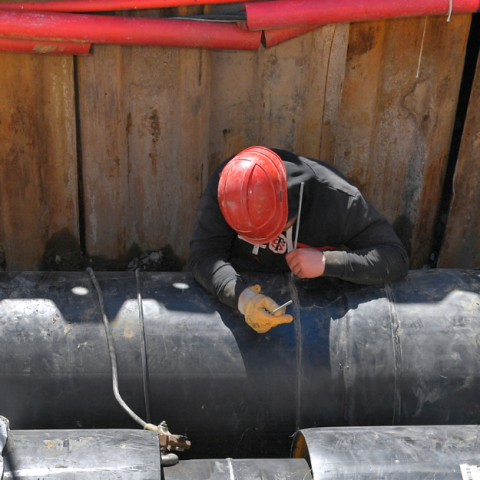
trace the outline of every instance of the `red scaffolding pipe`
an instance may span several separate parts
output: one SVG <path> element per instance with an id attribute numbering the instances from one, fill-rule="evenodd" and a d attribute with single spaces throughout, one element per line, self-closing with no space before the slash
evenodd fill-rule
<path id="1" fill-rule="evenodd" d="M 264 31 L 264 39 L 265 47 L 269 48 L 304 34 L 314 30 L 320 27 L 320 25 L 310 25 L 312 26 L 294 27 L 285 28 L 281 29 L 267 30 Z"/>
<path id="2" fill-rule="evenodd" d="M 91 45 L 88 43 L 72 43 L 48 41 L 13 39 L 0 38 L 0 51 L 5 52 L 35 53 L 38 54 L 55 54 L 78 55 L 88 55 L 90 51 Z"/>
<path id="3" fill-rule="evenodd" d="M 92 12 L 111 11 L 161 8 L 194 5 L 200 5 L 226 3 L 235 3 L 239 0 L 140 0 L 54 0 L 46 2 L 45 1 L 21 2 L 8 2 L 0 4 L 0 9 L 11 10 L 61 12 Z"/>
<path id="4" fill-rule="evenodd" d="M 244 4 L 247 15 L 247 25 L 252 30 L 275 29 L 297 26 L 319 24 L 325 24 L 373 20 L 390 18 L 448 14 L 450 5 L 454 6 L 451 13 L 473 13 L 479 10 L 479 0 L 450 0 L 422 0 L 288 0 L 273 0 L 275 1 L 250 3 Z"/>
<path id="5" fill-rule="evenodd" d="M 61 13 L 38 13 L 7 11 L 0 11 L 0 37 L 13 38 L 75 42 L 76 41 L 106 44 L 143 45 L 224 49 L 257 50 L 261 40 L 261 32 L 253 32 L 239 28 L 234 24 L 203 22 L 188 20 L 158 19 Z"/>

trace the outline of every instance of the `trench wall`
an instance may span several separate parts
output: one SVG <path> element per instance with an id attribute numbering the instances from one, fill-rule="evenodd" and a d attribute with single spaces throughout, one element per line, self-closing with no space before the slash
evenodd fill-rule
<path id="1" fill-rule="evenodd" d="M 253 52 L 94 45 L 92 56 L 82 57 L 0 53 L 0 247 L 9 270 L 38 270 L 48 242 L 62 231 L 78 242 L 87 254 L 113 259 L 124 256 L 134 243 L 144 250 L 156 250 L 169 243 L 179 255 L 188 258 L 188 245 L 200 196 L 213 169 L 225 158 L 253 144 L 282 148 L 331 162 L 352 179 L 392 224 L 410 252 L 412 268 L 421 268 L 431 255 L 458 101 L 471 15 L 454 15 L 448 24 L 445 17 L 425 17 L 350 24 L 328 25 L 277 46 Z M 480 130 L 478 112 L 480 78 L 476 78 L 459 158 L 452 211 L 456 220 L 449 221 L 440 265 L 465 268 L 480 267 L 478 189 L 479 154 L 475 154 Z"/>

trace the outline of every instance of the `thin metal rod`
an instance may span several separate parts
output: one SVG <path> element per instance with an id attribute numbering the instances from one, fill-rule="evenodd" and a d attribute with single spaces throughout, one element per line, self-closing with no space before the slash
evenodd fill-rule
<path id="1" fill-rule="evenodd" d="M 131 418 L 144 427 L 147 423 L 134 413 L 123 400 L 119 392 L 118 383 L 118 373 L 116 355 L 114 345 L 114 340 L 110 330 L 108 319 L 105 312 L 105 306 L 103 294 L 95 275 L 92 269 L 89 267 L 87 271 L 96 290 L 99 302 L 106 335 L 108 348 L 109 351 L 112 369 L 112 379 L 114 396 L 122 407 L 131 417 Z"/>
<path id="2" fill-rule="evenodd" d="M 143 377 L 144 397 L 146 413 L 146 418 L 147 424 L 151 422 L 150 408 L 149 397 L 149 380 L 148 363 L 146 351 L 146 341 L 144 319 L 143 304 L 141 292 L 140 271 L 138 268 L 135 272 L 137 289 L 137 295 L 139 314 L 139 320 L 141 328 L 141 349 L 142 369 Z"/>
<path id="3" fill-rule="evenodd" d="M 297 249 L 299 230 L 300 224 L 301 214 L 303 199 L 304 182 L 301 182 L 300 189 L 299 209 L 297 219 L 296 232 L 294 245 L 294 249 Z"/>
<path id="4" fill-rule="evenodd" d="M 293 303 L 293 300 L 290 300 L 288 301 L 282 305 L 278 307 L 269 313 L 273 314 L 285 307 L 286 307 Z"/>
<path id="5" fill-rule="evenodd" d="M 296 234 L 295 233 L 294 250 L 296 250 L 297 249 L 298 241 L 299 230 L 301 218 L 301 213 L 303 200 L 304 182 L 301 182 L 300 187 L 300 188 L 299 209 L 297 217 Z M 291 275 L 292 280 L 294 274 L 292 270 Z"/>

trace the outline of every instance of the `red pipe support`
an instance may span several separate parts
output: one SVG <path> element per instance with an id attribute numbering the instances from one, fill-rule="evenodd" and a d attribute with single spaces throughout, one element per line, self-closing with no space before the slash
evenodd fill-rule
<path id="1" fill-rule="evenodd" d="M 312 26 L 294 27 L 286 28 L 282 29 L 266 30 L 264 31 L 265 47 L 269 48 L 314 30 L 320 27 L 322 25 L 310 25 Z"/>
<path id="2" fill-rule="evenodd" d="M 252 32 L 240 29 L 234 24 L 214 23 L 185 20 L 138 18 L 127 17 L 60 13 L 39 13 L 4 11 L 0 11 L 0 37 L 75 42 L 85 42 L 107 44 L 142 45 L 223 49 L 257 50 L 261 40 L 261 32 Z"/>
<path id="3" fill-rule="evenodd" d="M 161 8 L 194 5 L 200 5 L 226 3 L 235 3 L 239 0 L 138 0 L 54 0 L 46 2 L 45 1 L 21 2 L 9 2 L 1 3 L 1 9 L 8 10 L 62 12 L 92 12 L 111 11 Z"/>
<path id="4" fill-rule="evenodd" d="M 77 55 L 88 55 L 90 52 L 91 44 L 87 43 L 72 43 L 45 41 L 30 40 L 12 39 L 0 38 L 0 51 L 5 52 L 30 53 L 43 54 L 54 54 Z"/>
<path id="5" fill-rule="evenodd" d="M 376 20 L 389 18 L 449 14 L 450 0 L 312 0 L 275 0 L 270 2 L 248 3 L 244 5 L 247 15 L 247 25 L 252 30 L 277 29 L 296 26 Z M 479 10 L 479 0 L 451 0 L 453 5 L 452 13 L 473 13 Z"/>

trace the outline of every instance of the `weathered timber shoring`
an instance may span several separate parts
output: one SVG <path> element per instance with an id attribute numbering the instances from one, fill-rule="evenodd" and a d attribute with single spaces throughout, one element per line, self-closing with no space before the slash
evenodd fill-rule
<path id="1" fill-rule="evenodd" d="M 186 257 L 197 205 L 210 173 L 225 158 L 254 143 L 278 147 L 326 160 L 344 171 L 391 222 L 411 253 L 411 267 L 422 267 L 430 254 L 455 115 L 471 15 L 454 15 L 448 24 L 445 17 L 414 18 L 325 26 L 267 50 L 262 48 L 257 52 L 196 50 L 153 47 L 95 46 L 91 57 L 35 57 L 31 55 L 0 54 L 0 247 L 4 250 L 9 270 L 38 269 L 48 238 L 63 229 L 84 242 L 87 254 L 112 258 L 122 257 L 135 242 L 143 249 L 157 249 L 170 243 L 178 254 Z M 449 266 L 468 268 L 479 265 L 452 262 Z M 77 179 L 77 164 L 83 176 Z M 194 12 L 184 8 L 178 14 Z"/>
<path id="2" fill-rule="evenodd" d="M 480 150 L 479 146 L 480 124 L 480 63 L 477 62 L 477 67 L 471 92 L 467 115 L 453 185 L 453 196 L 446 231 L 445 238 L 439 261 L 439 266 L 446 267 L 453 265 L 460 268 L 464 265 L 480 268 L 480 191 L 479 187 L 480 179 Z"/>

